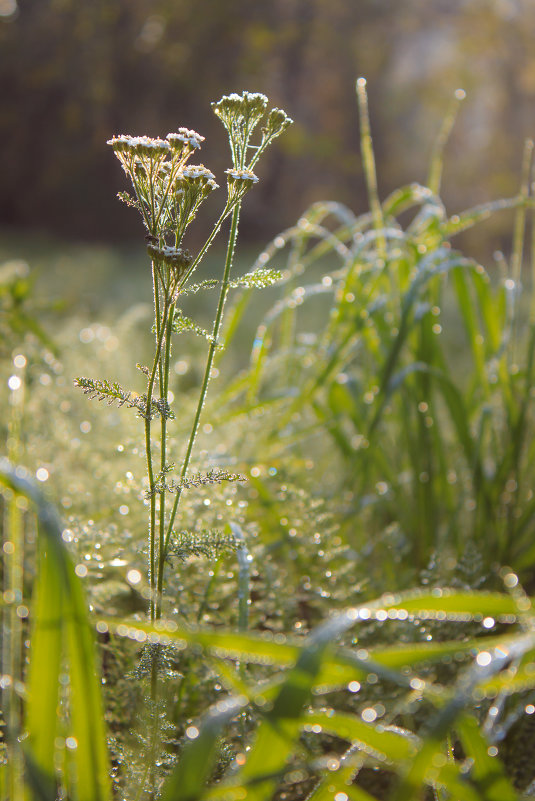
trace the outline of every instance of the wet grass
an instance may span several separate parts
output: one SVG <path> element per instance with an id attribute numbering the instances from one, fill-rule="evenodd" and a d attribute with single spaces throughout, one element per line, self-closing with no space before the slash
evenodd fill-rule
<path id="1" fill-rule="evenodd" d="M 217 355 L 212 395 L 204 409 L 193 470 L 228 468 L 248 476 L 244 485 L 193 485 L 183 494 L 182 525 L 196 534 L 195 549 L 171 554 L 162 621 L 147 622 L 144 454 L 127 409 L 92 407 L 72 389 L 72 379 L 98 363 L 100 373 L 142 392 L 136 368 L 152 347 L 145 266 L 121 250 L 61 247 L 4 240 L 0 254 L 25 258 L 40 271 L 36 292 L 22 293 L 23 276 L 3 280 L 3 423 L 8 461 L 0 467 L 4 486 L 2 705 L 4 744 L 0 799 L 10 799 L 141 799 L 149 767 L 159 778 L 155 796 L 170 801 L 203 799 L 409 801 L 417 798 L 504 801 L 528 797 L 535 775 L 532 769 L 535 649 L 533 607 L 534 470 L 532 397 L 535 339 L 532 242 L 531 145 L 527 143 L 518 196 L 452 216 L 439 198 L 443 131 L 425 187 L 410 184 L 380 203 L 369 136 L 364 83 L 358 89 L 371 212 L 360 216 L 337 203 L 317 203 L 252 259 L 247 252 L 236 273 L 272 266 L 283 276 L 258 299 L 252 289 L 238 290 L 225 324 L 225 350 Z M 185 332 L 173 347 L 170 388 L 180 407 L 169 438 L 169 452 L 179 456 L 185 447 L 205 359 L 206 341 Z M 458 248 L 458 233 L 512 208 L 514 216 L 509 259 L 485 266 Z M 158 705 L 150 703 L 151 649 L 158 648 L 165 683 Z M 77 309 L 41 311 L 54 297 L 71 297 Z M 58 346 L 55 354 L 30 323 L 37 318 Z M 205 534 L 216 529 L 234 547 L 217 549 Z M 158 754 L 147 734 L 156 725 L 161 733 Z M 28 618 L 31 627 L 30 670 L 25 667 Z M 45 487 L 65 520 L 61 523 L 42 492 Z M 199 304 L 187 310 L 203 323 Z M 12 464 L 25 463 L 32 473 L 17 471 Z"/>

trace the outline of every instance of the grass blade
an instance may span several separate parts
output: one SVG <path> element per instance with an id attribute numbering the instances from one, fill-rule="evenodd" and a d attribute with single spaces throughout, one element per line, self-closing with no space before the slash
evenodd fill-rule
<path id="1" fill-rule="evenodd" d="M 109 766 L 99 680 L 95 663 L 93 636 L 80 584 L 62 538 L 62 527 L 54 509 L 36 488 L 23 469 L 13 467 L 5 460 L 0 463 L 0 480 L 14 491 L 28 498 L 36 507 L 40 540 L 38 573 L 39 577 L 36 613 L 30 655 L 30 671 L 26 721 L 31 747 L 31 758 L 37 771 L 53 783 L 55 772 L 55 732 L 57 728 L 57 704 L 60 668 L 65 654 L 70 667 L 70 710 L 73 718 L 70 735 L 73 739 L 74 784 L 77 801 L 107 801 L 110 797 Z"/>

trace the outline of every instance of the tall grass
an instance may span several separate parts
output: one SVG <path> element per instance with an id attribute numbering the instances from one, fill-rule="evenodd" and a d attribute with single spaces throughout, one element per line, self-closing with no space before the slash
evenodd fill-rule
<path id="1" fill-rule="evenodd" d="M 358 216 L 336 202 L 313 204 L 292 227 L 276 237 L 257 259 L 256 266 L 277 266 L 285 276 L 279 298 L 258 326 L 248 369 L 226 388 L 227 415 L 265 411 L 263 450 L 273 459 L 291 452 L 325 459 L 317 440 L 327 430 L 333 447 L 328 472 L 335 470 L 339 483 L 326 482 L 336 492 L 347 489 L 345 537 L 362 555 L 369 552 L 371 569 L 384 576 L 384 563 L 403 553 L 403 562 L 421 572 L 440 560 L 445 579 L 469 547 L 480 555 L 484 575 L 495 564 L 509 564 L 528 575 L 533 559 L 533 420 L 530 412 L 535 338 L 532 279 L 522 267 L 526 243 L 526 214 L 534 207 L 530 193 L 532 144 L 527 143 L 518 195 L 449 216 L 438 193 L 445 133 L 451 126 L 451 113 L 435 147 L 429 187 L 413 184 L 396 191 L 379 204 L 364 82 L 357 84 L 361 115 L 362 151 L 372 212 Z M 454 248 L 452 239 L 506 209 L 515 209 L 514 242 L 509 263 L 490 270 Z M 228 343 L 235 336 L 249 299 L 243 297 L 228 328 Z"/>

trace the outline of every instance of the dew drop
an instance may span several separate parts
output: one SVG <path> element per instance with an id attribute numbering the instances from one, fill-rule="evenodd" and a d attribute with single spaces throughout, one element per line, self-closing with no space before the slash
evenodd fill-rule
<path id="1" fill-rule="evenodd" d="M 132 585 L 136 585 L 140 583 L 142 579 L 142 576 L 140 571 L 136 569 L 132 569 L 127 572 L 126 578 L 128 582 Z"/>
<path id="2" fill-rule="evenodd" d="M 8 382 L 8 386 L 10 390 L 14 391 L 18 390 L 22 386 L 22 382 L 19 376 L 13 375 L 9 377 Z"/>
<path id="3" fill-rule="evenodd" d="M 505 574 L 503 578 L 504 585 L 508 588 L 513 588 L 517 586 L 519 581 L 517 575 L 511 572 Z"/>
<path id="4" fill-rule="evenodd" d="M 482 651 L 477 655 L 476 660 L 477 664 L 482 667 L 488 666 L 492 662 L 492 658 L 490 653 L 486 651 Z"/>

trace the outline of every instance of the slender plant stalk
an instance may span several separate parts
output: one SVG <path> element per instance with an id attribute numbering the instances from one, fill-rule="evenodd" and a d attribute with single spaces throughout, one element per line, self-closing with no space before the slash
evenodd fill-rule
<path id="1" fill-rule="evenodd" d="M 201 413 L 205 402 L 226 299 L 229 287 L 229 280 L 237 235 L 240 205 L 236 205 L 233 212 L 224 271 L 219 299 L 205 371 L 193 424 L 180 475 L 181 481 L 186 476 L 199 426 Z M 160 494 L 159 507 L 159 537 L 157 557 L 157 578 L 151 568 L 151 621 L 161 619 L 162 609 L 165 559 L 172 529 L 183 487 L 179 486 L 176 495 L 167 532 L 165 536 L 165 495 L 163 489 Z M 161 354 L 163 335 L 167 333 L 164 358 L 161 394 L 163 398 L 167 399 L 170 362 L 170 351 L 174 304 L 171 302 L 170 309 L 165 308 L 156 350 L 155 360 L 147 394 L 147 403 L 149 408 L 152 392 L 156 363 L 162 364 Z M 154 650 L 151 665 L 151 696 L 153 720 L 152 725 L 149 784 L 151 801 L 155 796 L 155 772 L 154 768 L 158 738 L 158 714 L 159 650 Z M 151 565 L 156 563 L 156 550 L 155 539 L 156 533 L 154 480 L 151 455 L 149 480 L 151 495 L 150 543 L 151 555 Z M 161 423 L 161 472 L 165 470 L 166 454 L 166 421 L 162 414 Z M 150 448 L 150 414 L 147 414 L 146 427 L 147 448 Z"/>
<path id="2" fill-rule="evenodd" d="M 455 122 L 459 108 L 460 103 L 465 97 L 465 92 L 461 89 L 457 89 L 441 126 L 439 133 L 433 147 L 427 181 L 427 185 L 435 195 L 439 194 L 441 186 L 442 174 L 444 155 L 444 150 L 449 138 Z"/>
<path id="3" fill-rule="evenodd" d="M 147 397 L 145 417 L 145 439 L 147 470 L 149 482 L 150 504 L 149 543 L 150 579 L 151 598 L 150 603 L 151 621 L 155 620 L 156 562 L 156 498 L 151 436 L 151 409 L 156 373 L 159 366 L 164 334 L 166 329 L 165 322 L 168 312 L 168 303 L 165 299 L 162 319 L 157 325 L 158 333 L 154 360 L 147 387 Z M 155 296 L 159 292 L 155 283 Z"/>
<path id="4" fill-rule="evenodd" d="M 200 147 L 204 137 L 184 127 L 168 134 L 166 139 L 120 135 L 108 140 L 133 185 L 134 197 L 120 192 L 121 199 L 140 213 L 147 229 L 147 249 L 152 263 L 155 345 L 152 366 L 148 372 L 146 397 L 142 402 L 116 383 L 79 377 L 75 382 L 91 397 L 110 400 L 137 409 L 144 418 L 144 429 L 149 506 L 148 537 L 148 581 L 150 589 L 149 616 L 153 623 L 162 616 L 165 563 L 184 482 L 188 472 L 219 340 L 237 236 L 240 211 L 244 196 L 258 180 L 252 169 L 262 153 L 292 122 L 282 109 L 268 109 L 268 99 L 263 94 L 244 92 L 223 97 L 212 107 L 228 133 L 232 157 L 232 167 L 226 170 L 227 197 L 220 215 L 195 260 L 181 247 L 184 234 L 204 201 L 217 186 L 212 173 L 205 166 L 187 164 L 188 160 Z M 173 417 L 168 406 L 172 337 L 179 326 L 174 324 L 177 299 L 188 290 L 188 281 L 220 231 L 223 223 L 230 215 L 231 219 L 225 262 L 204 375 L 184 458 L 180 466 L 175 498 L 168 523 L 166 519 L 166 476 L 171 467 L 168 463 L 168 418 Z M 157 795 L 159 731 L 160 722 L 159 691 L 161 647 L 152 647 L 150 678 L 150 697 L 153 720 L 149 733 L 148 766 L 141 792 L 153 800 Z M 159 434 L 159 459 L 155 452 L 153 417 L 158 413 L 160 417 Z M 257 144 L 251 142 L 251 135 L 263 120 Z M 253 286 L 265 286 L 265 270 L 261 274 Z M 160 386 L 156 398 L 156 383 Z"/>
<path id="5" fill-rule="evenodd" d="M 169 387 L 170 360 L 172 327 L 175 309 L 175 304 L 173 303 L 170 308 L 166 326 L 165 345 L 162 388 L 161 394 L 163 399 L 167 402 Z M 159 563 L 157 587 L 157 609 L 161 611 L 162 596 L 162 584 L 159 578 L 160 573 L 161 555 L 164 549 L 165 527 L 165 483 L 163 483 L 162 490 L 160 494 L 159 523 L 159 541 L 158 545 Z M 167 454 L 167 418 L 162 414 L 161 421 L 161 452 L 160 467 L 161 475 L 164 477 L 165 473 Z"/>
<path id="6" fill-rule="evenodd" d="M 382 207 L 378 196 L 377 177 L 371 134 L 365 78 L 358 78 L 356 85 L 361 131 L 361 149 L 370 206 L 377 239 L 377 250 L 380 257 L 385 259 L 386 253 L 386 243 L 384 233 L 384 221 Z"/>
<path id="7" fill-rule="evenodd" d="M 169 539 L 169 535 L 165 536 L 166 529 L 165 520 L 165 488 L 160 492 L 158 532 L 158 548 L 156 548 L 156 501 L 154 489 L 154 473 L 151 456 L 151 467 L 149 473 L 149 485 L 151 492 L 149 543 L 151 571 L 151 596 L 154 600 L 151 604 L 151 620 L 161 617 L 163 587 L 163 574 Z M 176 302 L 171 302 L 160 318 L 158 282 L 154 282 L 155 310 L 157 332 L 157 345 L 154 364 L 158 363 L 160 378 L 161 396 L 166 402 L 168 397 L 172 330 Z M 213 242 L 229 212 L 230 206 L 228 202 L 213 228 L 211 233 L 182 281 L 184 285 Z M 160 469 L 162 476 L 166 467 L 167 451 L 167 419 L 162 414 L 160 443 L 161 449 Z M 146 437 L 150 437 L 151 423 L 149 415 L 145 424 L 146 439 L 146 447 L 152 448 Z M 187 464 L 181 473 L 181 478 L 185 477 L 194 442 L 192 440 Z M 147 403 L 152 395 L 153 381 L 147 393 Z M 162 360 L 161 355 L 163 339 L 165 339 L 165 346 Z M 228 281 L 227 279 L 225 297 L 228 292 Z M 170 533 L 172 522 L 169 527 Z"/>
<path id="8" fill-rule="evenodd" d="M 240 209 L 238 205 L 233 209 L 224 270 L 217 309 L 212 332 L 212 339 L 209 348 L 205 370 L 195 414 L 181 469 L 180 478 L 181 482 L 186 476 L 190 465 L 194 445 L 199 427 L 202 410 L 205 402 L 215 354 L 217 349 L 219 335 L 223 318 L 224 308 L 229 289 L 230 275 L 237 237 Z M 182 485 L 178 485 L 176 494 L 163 544 L 159 556 L 157 591 L 157 602 L 156 618 L 161 617 L 161 597 L 163 590 L 163 579 L 165 559 L 182 492 Z"/>

